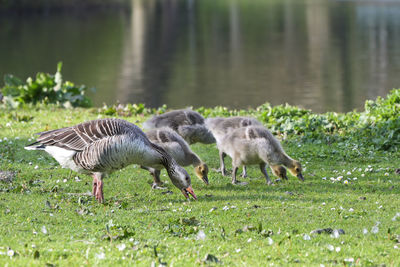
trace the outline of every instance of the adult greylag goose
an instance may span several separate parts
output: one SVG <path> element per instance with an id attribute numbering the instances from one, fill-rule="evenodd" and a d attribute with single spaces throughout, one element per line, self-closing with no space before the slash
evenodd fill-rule
<path id="1" fill-rule="evenodd" d="M 178 110 L 175 110 L 159 115 L 154 116 L 145 122 L 144 121 L 143 128 L 146 130 L 151 130 L 151 129 L 167 127 L 172 129 L 184 138 L 188 144 L 200 143 L 207 144 L 215 143 L 215 139 L 211 132 L 207 128 L 204 124 L 204 119 L 198 112 L 188 109 L 182 109 Z"/>
<path id="2" fill-rule="evenodd" d="M 150 141 L 158 145 L 164 149 L 182 166 L 186 166 L 191 165 L 194 167 L 194 171 L 197 177 L 201 179 L 205 184 L 209 185 L 208 176 L 208 166 L 200 158 L 197 154 L 192 151 L 186 141 L 178 134 L 169 128 L 163 128 L 159 129 L 155 129 L 145 132 Z M 154 182 L 153 187 L 157 187 L 161 186 L 160 175 L 160 169 L 142 167 L 150 171 L 154 178 Z"/>
<path id="3" fill-rule="evenodd" d="M 99 202 L 104 202 L 103 189 L 103 177 L 108 174 L 132 164 L 136 164 L 158 168 L 165 167 L 172 182 L 183 194 L 187 199 L 189 197 L 188 193 L 197 198 L 192 189 L 190 176 L 163 148 L 149 141 L 141 129 L 132 123 L 119 119 L 110 119 L 100 119 L 86 122 L 70 127 L 38 133 L 37 141 L 25 147 L 28 150 L 44 150 L 57 160 L 60 165 L 64 168 L 68 168 L 74 171 L 88 174 L 93 177 L 93 194 Z"/>
<path id="4" fill-rule="evenodd" d="M 280 143 L 266 128 L 258 126 L 250 126 L 246 127 L 238 128 L 225 135 L 219 144 L 219 148 L 222 153 L 229 155 L 232 159 L 232 184 L 245 184 L 237 181 L 236 174 L 238 167 L 242 165 L 249 165 L 258 164 L 262 173 L 265 177 L 268 184 L 272 184 L 265 168 L 267 164 L 271 166 L 277 166 L 282 165 L 288 168 L 289 172 L 293 175 L 304 181 L 301 164 L 287 155 L 283 149 Z"/>

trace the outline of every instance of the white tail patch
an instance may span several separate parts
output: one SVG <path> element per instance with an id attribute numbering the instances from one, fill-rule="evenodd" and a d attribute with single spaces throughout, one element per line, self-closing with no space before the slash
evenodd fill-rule
<path id="1" fill-rule="evenodd" d="M 52 156 L 63 168 L 67 168 L 71 169 L 75 171 L 79 171 L 82 169 L 76 165 L 73 159 L 73 157 L 76 153 L 77 152 L 73 150 L 69 150 L 55 146 L 46 146 L 44 150 Z"/>
<path id="2" fill-rule="evenodd" d="M 40 148 L 35 146 L 28 146 L 24 147 L 24 149 L 29 150 L 44 150 L 44 148 Z"/>

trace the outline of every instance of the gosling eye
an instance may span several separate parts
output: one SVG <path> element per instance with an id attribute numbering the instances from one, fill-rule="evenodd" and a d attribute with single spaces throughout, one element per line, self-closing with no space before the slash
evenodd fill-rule
<path id="1" fill-rule="evenodd" d="M 189 181 L 189 177 L 186 177 L 185 180 L 188 181 Z"/>

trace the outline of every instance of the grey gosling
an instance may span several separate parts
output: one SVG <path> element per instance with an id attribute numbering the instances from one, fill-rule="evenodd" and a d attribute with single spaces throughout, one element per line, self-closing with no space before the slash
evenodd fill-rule
<path id="1" fill-rule="evenodd" d="M 272 184 L 265 168 L 267 164 L 276 168 L 275 166 L 282 165 L 288 168 L 289 172 L 293 175 L 304 181 L 301 164 L 287 155 L 284 151 L 280 143 L 266 128 L 258 126 L 247 126 L 249 127 L 238 128 L 225 135 L 219 144 L 219 148 L 222 153 L 229 155 L 232 159 L 232 184 L 245 184 L 238 181 L 237 182 L 236 175 L 238 167 L 242 165 L 249 165 L 258 164 L 262 173 L 265 177 L 268 184 Z"/>
<path id="2" fill-rule="evenodd" d="M 149 130 L 157 128 L 169 127 L 180 135 L 185 139 L 188 144 L 200 143 L 207 144 L 215 143 L 215 139 L 211 132 L 207 128 L 204 124 L 204 119 L 199 113 L 189 109 L 181 109 L 172 111 L 159 115 L 157 115 L 144 122 L 143 127 L 145 130 Z"/>
<path id="3" fill-rule="evenodd" d="M 193 165 L 195 174 L 199 178 L 207 185 L 209 184 L 208 177 L 208 167 L 199 157 L 199 156 L 192 151 L 186 141 L 179 135 L 175 132 L 169 128 L 163 128 L 159 129 L 155 129 L 145 132 L 150 141 L 160 146 L 166 151 L 175 159 L 177 163 L 183 166 Z M 149 170 L 154 178 L 153 188 L 160 188 L 161 184 L 160 177 L 160 169 L 149 168 L 142 166 L 142 168 Z"/>
<path id="4" fill-rule="evenodd" d="M 196 200 L 197 198 L 191 186 L 191 179 L 187 172 L 161 147 L 149 141 L 149 140 L 140 128 L 129 122 L 119 119 L 100 119 L 86 122 L 70 127 L 38 133 L 37 141 L 25 147 L 28 150 L 44 150 L 57 160 L 58 163 L 64 168 L 68 168 L 74 171 L 91 175 L 93 178 L 93 194 L 100 203 L 104 201 L 103 190 L 103 177 L 108 174 L 132 164 L 138 164 L 158 168 L 165 167 L 172 182 L 183 194 L 188 199 L 191 194 Z"/>
<path id="5" fill-rule="evenodd" d="M 256 119 L 252 117 L 236 116 L 231 117 L 222 117 L 206 118 L 205 123 L 206 127 L 210 130 L 214 137 L 216 141 L 218 148 L 218 143 L 220 143 L 224 136 L 228 133 L 235 129 L 252 125 L 262 126 L 262 123 Z M 224 163 L 224 158 L 221 154 L 221 151 L 219 151 L 220 159 L 220 170 L 223 176 L 227 175 Z M 243 170 L 242 177 L 247 177 L 246 166 L 243 166 Z"/>

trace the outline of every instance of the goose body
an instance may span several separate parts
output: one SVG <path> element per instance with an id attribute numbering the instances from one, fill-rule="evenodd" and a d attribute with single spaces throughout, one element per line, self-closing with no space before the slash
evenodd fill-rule
<path id="1" fill-rule="evenodd" d="M 25 147 L 28 150 L 43 150 L 47 152 L 56 159 L 63 168 L 68 168 L 74 171 L 88 174 L 93 177 L 93 193 L 100 203 L 104 200 L 102 188 L 103 186 L 103 177 L 108 174 L 132 164 L 136 164 L 160 168 L 165 167 L 174 185 L 179 188 L 186 197 L 188 192 L 196 198 L 192 189 L 190 178 L 186 171 L 180 166 L 176 162 L 164 149 L 150 142 L 141 129 L 132 123 L 119 119 L 100 119 L 86 122 L 70 127 L 38 133 L 39 136 L 36 142 Z"/>
<path id="2" fill-rule="evenodd" d="M 163 128 L 159 129 L 155 129 L 145 132 L 150 141 L 158 145 L 167 151 L 181 166 L 193 165 L 195 173 L 204 183 L 208 184 L 208 168 L 206 164 L 201 160 L 199 156 L 192 151 L 186 141 L 178 134 L 169 128 Z M 152 174 L 154 178 L 155 186 L 159 186 L 161 182 L 159 178 L 160 169 L 148 169 Z"/>
<path id="3" fill-rule="evenodd" d="M 223 118 L 222 117 L 208 118 L 205 121 L 207 128 L 211 131 L 214 136 L 216 140 L 217 146 L 222 140 L 226 134 L 238 128 L 250 126 L 258 126 L 262 127 L 262 123 L 256 119 L 252 117 L 238 116 Z M 280 165 L 272 166 L 270 165 L 273 174 L 281 179 L 286 179 L 287 181 L 286 169 Z M 220 170 L 222 175 L 226 176 L 226 171 L 224 161 L 225 154 L 220 149 L 219 153 L 220 163 Z M 247 177 L 246 166 L 247 165 L 243 165 L 243 170 L 242 177 Z"/>
<path id="4" fill-rule="evenodd" d="M 228 155 L 232 158 L 232 165 L 233 169 L 232 174 L 232 183 L 237 185 L 236 173 L 239 166 L 244 165 L 251 165 L 258 164 L 265 177 L 268 184 L 272 183 L 265 169 L 266 165 L 270 165 L 273 169 L 281 165 L 287 167 L 290 172 L 301 180 L 304 180 L 300 163 L 287 155 L 283 149 L 280 143 L 266 128 L 259 126 L 249 126 L 247 127 L 237 128 L 224 136 L 218 145 L 221 152 Z"/>
<path id="5" fill-rule="evenodd" d="M 206 127 L 210 130 L 214 137 L 216 141 L 218 148 L 220 143 L 226 134 L 238 128 L 245 127 L 252 125 L 262 126 L 261 122 L 256 119 L 252 117 L 236 116 L 231 117 L 223 118 L 225 117 L 206 118 L 205 123 Z M 219 150 L 220 164 L 220 170 L 222 175 L 226 176 L 226 171 L 224 161 L 224 154 Z M 243 166 L 243 172 L 242 176 L 245 177 L 247 176 L 246 171 L 246 166 Z"/>
<path id="6" fill-rule="evenodd" d="M 207 144 L 215 143 L 215 139 L 211 132 L 207 128 L 204 123 L 204 119 L 199 113 L 189 109 L 182 109 L 178 110 L 175 110 L 159 115 L 153 117 L 148 120 L 143 124 L 143 129 L 148 130 L 166 127 L 170 128 L 176 132 L 185 139 L 188 144 L 193 144 L 197 142 Z"/>

